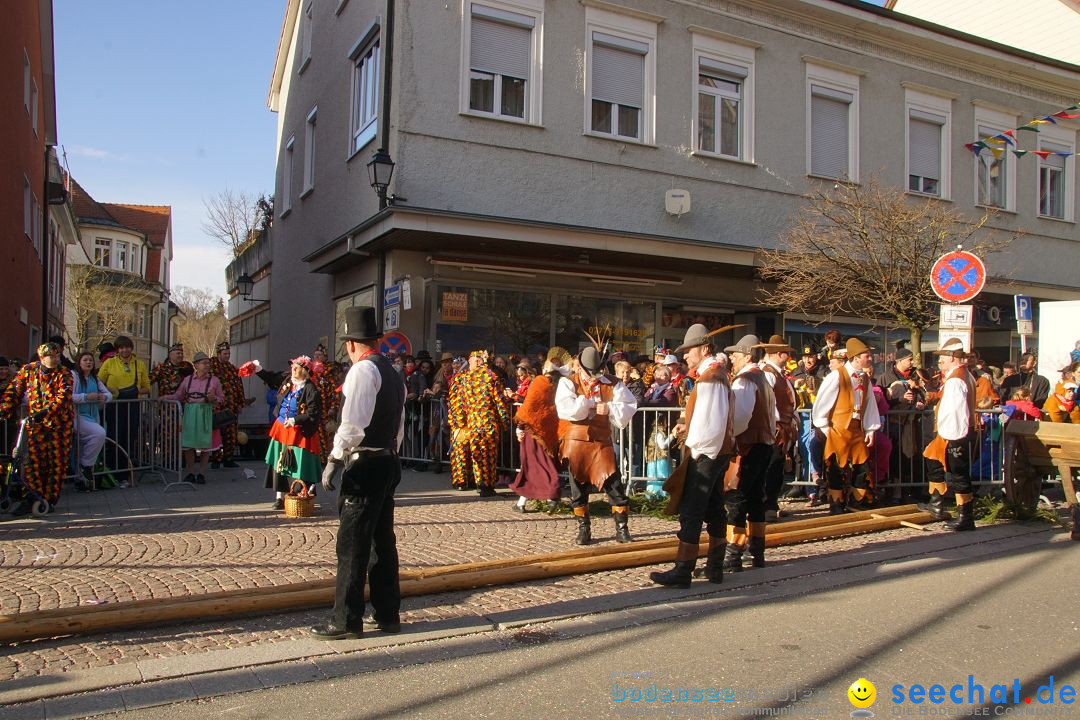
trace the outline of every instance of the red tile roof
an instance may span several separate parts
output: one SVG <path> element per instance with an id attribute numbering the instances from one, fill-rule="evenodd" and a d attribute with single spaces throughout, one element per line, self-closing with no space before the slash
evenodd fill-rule
<path id="1" fill-rule="evenodd" d="M 72 176 L 71 181 L 71 193 L 75 213 L 80 220 L 112 224 L 128 229 L 143 233 L 152 245 L 160 248 L 164 247 L 171 220 L 171 206 L 159 206 L 116 203 L 97 203 Z"/>

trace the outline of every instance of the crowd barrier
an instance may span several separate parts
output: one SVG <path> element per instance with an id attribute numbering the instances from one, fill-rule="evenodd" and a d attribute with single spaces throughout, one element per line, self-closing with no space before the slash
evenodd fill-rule
<path id="1" fill-rule="evenodd" d="M 182 452 L 180 442 L 182 407 L 178 401 L 141 398 L 127 400 L 114 400 L 102 406 L 99 414 L 101 427 L 105 433 L 104 444 L 93 467 L 93 474 L 100 484 L 102 478 L 110 477 L 120 483 L 141 482 L 149 476 L 159 478 L 167 490 L 190 483 L 182 483 Z M 80 424 L 86 420 L 75 414 L 72 438 L 72 455 L 66 480 L 73 481 L 82 479 L 83 445 L 80 441 Z M 16 420 L 0 421 L 0 445 L 5 453 L 13 452 L 19 424 L 25 415 L 25 405 Z M 93 429 L 83 425 L 83 434 L 91 433 Z"/>

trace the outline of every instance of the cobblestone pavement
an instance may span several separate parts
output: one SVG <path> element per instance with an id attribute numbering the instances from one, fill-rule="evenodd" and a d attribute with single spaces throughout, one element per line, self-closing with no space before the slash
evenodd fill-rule
<path id="1" fill-rule="evenodd" d="M 212 472 L 208 484 L 195 490 L 180 488 L 166 493 L 155 484 L 82 495 L 66 492 L 56 514 L 45 518 L 0 521 L 0 614 L 262 587 L 333 577 L 336 522 L 333 499 L 323 499 L 316 517 L 292 520 L 270 509 L 271 493 L 241 471 Z M 406 471 L 399 493 L 396 523 L 402 568 L 496 559 L 569 549 L 576 522 L 570 517 L 512 513 L 510 495 L 480 500 L 475 494 L 450 492 L 448 477 Z M 0 650 L 0 681 L 137 661 L 279 642 L 304 637 L 308 626 L 325 617 L 326 609 L 14 644 Z M 649 567 L 543 580 L 500 587 L 404 599 L 402 622 L 475 618 L 653 587 L 647 578 Z M 781 560 L 901 541 L 915 531 L 895 531 L 769 550 L 769 558 Z M 676 528 L 673 522 L 635 515 L 630 524 L 636 539 L 670 537 Z M 594 518 L 594 537 L 605 543 L 613 542 L 611 518 Z M 792 505 L 799 517 L 809 512 L 805 505 Z M 261 477 L 261 466 L 249 466 Z"/>

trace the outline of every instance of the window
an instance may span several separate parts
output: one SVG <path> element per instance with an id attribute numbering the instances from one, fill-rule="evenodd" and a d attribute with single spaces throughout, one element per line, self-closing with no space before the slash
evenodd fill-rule
<path id="1" fill-rule="evenodd" d="M 807 63 L 808 104 L 808 170 L 810 175 L 826 178 L 858 181 L 858 76 L 837 70 Z"/>
<path id="2" fill-rule="evenodd" d="M 128 254 L 129 244 L 124 241 L 117 241 L 115 245 L 115 269 L 122 270 L 128 270 Z"/>
<path id="3" fill-rule="evenodd" d="M 111 268 L 111 240 L 107 238 L 99 238 L 95 238 L 94 259 L 94 265 L 105 268 Z"/>
<path id="4" fill-rule="evenodd" d="M 309 113 L 306 120 L 305 132 L 304 163 L 304 180 L 302 197 L 309 193 L 314 189 L 315 179 L 315 135 L 317 115 L 317 105 Z"/>
<path id="5" fill-rule="evenodd" d="M 1012 212 L 1016 210 L 1015 195 L 1015 187 L 1016 161 L 1012 159 L 1008 148 L 991 145 L 974 157 L 975 173 L 975 201 L 977 205 L 1001 209 Z M 978 141 L 1001 134 L 1004 131 L 1016 126 L 1017 118 L 1015 114 L 983 105 L 976 105 L 974 122 Z"/>
<path id="6" fill-rule="evenodd" d="M 907 189 L 911 192 L 945 198 L 950 196 L 949 138 L 950 134 L 952 97 L 918 90 L 906 85 L 907 141 Z"/>
<path id="7" fill-rule="evenodd" d="M 138 274 L 142 274 L 141 250 L 141 246 L 135 243 L 132 243 L 131 250 L 131 257 L 130 268 L 131 272 Z"/>
<path id="8" fill-rule="evenodd" d="M 1039 181 L 1039 215 L 1059 219 L 1067 219 L 1065 204 L 1066 180 L 1065 166 L 1068 154 L 1071 154 L 1071 148 L 1051 142 L 1040 141 L 1040 151 L 1052 153 L 1042 157 L 1040 154 L 1038 175 Z"/>
<path id="9" fill-rule="evenodd" d="M 377 127 L 379 77 L 380 63 L 380 45 L 377 39 L 365 46 L 352 56 L 354 61 L 352 92 L 353 96 L 351 125 L 352 133 L 350 155 L 358 151 L 375 137 Z"/>
<path id="10" fill-rule="evenodd" d="M 24 91 L 24 107 L 29 116 L 31 110 L 31 92 L 32 72 L 30 60 L 28 54 L 24 48 L 24 62 L 23 69 Z"/>
<path id="11" fill-rule="evenodd" d="M 24 233 L 28 239 L 33 240 L 33 196 L 29 180 L 24 175 L 24 190 L 23 194 L 24 216 Z"/>
<path id="12" fill-rule="evenodd" d="M 283 168 L 281 189 L 280 196 L 282 199 L 281 215 L 283 216 L 291 210 L 291 198 L 293 171 L 295 137 L 291 136 L 286 142 L 282 165 Z"/>
<path id="13" fill-rule="evenodd" d="M 30 100 L 31 104 L 30 110 L 32 125 L 35 136 L 37 136 L 38 132 L 38 88 L 35 80 L 31 79 L 31 96 Z"/>
<path id="14" fill-rule="evenodd" d="M 301 38 L 301 60 L 297 72 L 298 75 L 305 70 L 311 59 L 312 43 L 312 28 L 313 8 L 314 2 L 311 1 L 306 4 L 302 21 Z"/>
<path id="15" fill-rule="evenodd" d="M 37 199 L 36 194 L 32 194 L 32 216 L 31 220 L 32 230 L 32 240 L 34 249 L 40 259 L 42 256 L 42 211 Z"/>
<path id="16" fill-rule="evenodd" d="M 507 119 L 517 119 L 539 122 L 538 115 L 532 111 L 531 104 L 539 99 L 532 86 L 538 83 L 540 67 L 539 27 L 542 21 L 542 3 L 530 3 L 528 7 L 506 3 L 494 4 L 468 3 L 467 44 L 468 50 L 467 111 Z"/>
<path id="17" fill-rule="evenodd" d="M 632 18 L 587 6 L 586 12 L 589 47 L 587 61 L 587 89 L 586 128 L 589 133 L 648 143 L 654 142 L 653 119 L 655 91 L 655 63 L 656 23 L 636 17 Z"/>

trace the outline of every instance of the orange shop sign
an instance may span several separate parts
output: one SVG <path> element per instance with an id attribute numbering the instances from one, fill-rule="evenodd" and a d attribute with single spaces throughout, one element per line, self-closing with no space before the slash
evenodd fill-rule
<path id="1" fill-rule="evenodd" d="M 468 292 L 442 292 L 442 306 L 441 319 L 444 322 L 468 322 Z"/>

